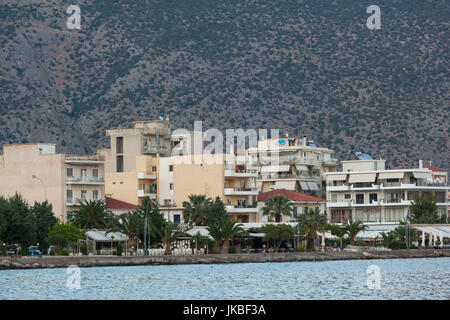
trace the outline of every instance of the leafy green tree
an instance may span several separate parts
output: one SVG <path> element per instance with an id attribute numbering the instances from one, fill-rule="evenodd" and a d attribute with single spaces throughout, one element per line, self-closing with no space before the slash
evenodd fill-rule
<path id="1" fill-rule="evenodd" d="M 7 221 L 7 208 L 8 202 L 5 198 L 1 197 L 0 198 L 0 242 L 2 245 L 4 241 L 6 241 Z"/>
<path id="2" fill-rule="evenodd" d="M 205 225 L 205 221 L 210 211 L 211 199 L 207 199 L 205 195 L 189 195 L 189 202 L 184 201 L 182 205 L 184 207 L 183 212 L 183 218 L 188 221 L 190 226 L 195 225 L 199 226 L 200 225 Z"/>
<path id="3" fill-rule="evenodd" d="M 284 197 L 280 195 L 276 195 L 265 202 L 265 206 L 263 208 L 263 215 L 268 216 L 271 222 L 274 218 L 276 222 L 281 222 L 281 217 L 284 216 L 288 216 L 288 217 L 292 216 L 293 207 L 289 199 Z"/>
<path id="4" fill-rule="evenodd" d="M 85 235 L 85 232 L 73 224 L 71 223 L 61 223 L 57 222 L 49 232 L 47 238 L 44 240 L 47 244 L 56 246 L 60 252 L 63 248 L 66 248 L 69 244 L 77 242 L 79 239 L 83 239 Z"/>
<path id="5" fill-rule="evenodd" d="M 418 240 L 419 234 L 418 230 L 414 228 L 407 227 L 404 221 L 401 221 L 399 226 L 393 230 L 386 233 L 382 232 L 380 233 L 382 237 L 383 245 L 391 249 L 403 249 L 407 247 L 406 242 L 406 237 L 408 232 L 409 241 L 414 242 Z"/>
<path id="6" fill-rule="evenodd" d="M 350 240 L 350 244 L 353 245 L 354 245 L 355 241 L 355 238 L 359 232 L 364 231 L 365 231 L 369 228 L 360 221 L 354 221 L 356 222 L 351 221 L 348 221 L 346 225 L 346 230 Z"/>
<path id="7" fill-rule="evenodd" d="M 276 225 L 268 224 L 260 228 L 261 232 L 265 233 L 263 240 L 265 241 L 269 241 L 277 253 L 283 241 L 286 241 L 290 239 L 293 239 L 294 235 L 294 230 L 291 225 L 284 224 Z"/>
<path id="8" fill-rule="evenodd" d="M 20 243 L 25 248 L 32 244 L 34 244 L 36 240 L 36 221 L 27 203 L 18 193 L 8 199 L 0 198 L 0 214 L 3 218 L 2 223 L 6 222 L 6 226 L 1 237 L 1 240 L 7 243 Z"/>
<path id="9" fill-rule="evenodd" d="M 34 206 L 30 209 L 35 218 L 36 224 L 36 240 L 39 244 L 41 248 L 45 248 L 44 243 L 45 239 L 48 235 L 49 231 L 58 221 L 53 212 L 53 208 L 51 204 L 47 201 L 41 203 L 35 202 Z"/>
<path id="10" fill-rule="evenodd" d="M 416 195 L 415 199 L 410 206 L 411 218 L 411 223 L 416 224 L 433 224 L 446 223 L 446 216 L 439 217 L 438 210 L 436 203 L 436 195 L 431 193 L 422 196 Z"/>
<path id="11" fill-rule="evenodd" d="M 170 221 L 167 221 L 162 229 L 157 231 L 159 232 L 163 242 L 165 245 L 165 250 L 164 255 L 171 255 L 172 253 L 171 248 L 171 244 L 179 237 L 183 235 L 183 233 L 180 228 L 178 224 Z"/>
<path id="12" fill-rule="evenodd" d="M 337 237 L 339 238 L 340 246 L 341 250 L 343 246 L 342 242 L 344 237 L 347 233 L 347 231 L 345 227 L 342 227 L 336 224 L 329 224 L 327 228 L 331 233 L 332 235 Z"/>
<path id="13" fill-rule="evenodd" d="M 300 234 L 304 236 L 307 240 L 307 250 L 310 252 L 313 246 L 313 242 L 317 237 L 317 232 L 324 232 L 328 225 L 327 221 L 326 216 L 321 214 L 318 208 L 312 209 L 310 208 L 308 211 L 298 217 L 298 222 L 297 227 L 299 230 Z"/>
<path id="14" fill-rule="evenodd" d="M 74 224 L 80 228 L 93 229 L 107 229 L 113 217 L 113 215 L 107 207 L 105 202 L 101 200 L 93 200 L 87 201 L 87 200 L 81 203 L 79 210 L 74 213 Z"/>
<path id="15" fill-rule="evenodd" d="M 219 196 L 217 196 L 214 200 L 209 202 L 209 209 L 205 220 L 205 224 L 208 225 L 212 225 L 224 218 L 228 217 L 228 216 L 224 202 L 221 200 Z"/>

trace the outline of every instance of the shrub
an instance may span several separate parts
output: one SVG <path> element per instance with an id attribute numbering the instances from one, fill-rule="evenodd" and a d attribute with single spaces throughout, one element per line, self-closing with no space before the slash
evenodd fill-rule
<path id="1" fill-rule="evenodd" d="M 68 249 L 64 249 L 61 251 L 61 255 L 64 256 L 69 256 L 69 252 Z"/>
<path id="2" fill-rule="evenodd" d="M 80 246 L 80 252 L 84 255 L 88 255 L 88 249 L 86 243 L 82 243 Z"/>
<path id="3" fill-rule="evenodd" d="M 233 254 L 237 253 L 236 252 L 236 248 L 234 247 L 230 247 L 228 251 L 228 253 Z"/>
<path id="4" fill-rule="evenodd" d="M 55 250 L 53 249 L 51 249 L 49 253 L 50 256 L 55 256 Z"/>
<path id="5" fill-rule="evenodd" d="M 121 256 L 123 251 L 123 247 L 122 243 L 119 242 L 117 246 L 117 250 L 116 252 L 117 256 Z"/>
<path id="6" fill-rule="evenodd" d="M 99 250 L 97 250 L 97 255 L 101 255 L 101 251 Z"/>
<path id="7" fill-rule="evenodd" d="M 116 250 L 113 250 L 112 255 L 118 255 Z"/>

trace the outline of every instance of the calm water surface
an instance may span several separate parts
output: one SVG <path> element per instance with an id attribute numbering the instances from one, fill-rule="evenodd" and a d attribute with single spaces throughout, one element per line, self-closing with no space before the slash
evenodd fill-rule
<path id="1" fill-rule="evenodd" d="M 65 285 L 69 276 L 66 269 L 12 270 L 0 271 L 0 299 L 227 299 L 450 299 L 450 258 L 431 258 L 424 259 L 362 260 L 318 262 L 262 263 L 208 265 L 145 266 L 127 267 L 101 267 L 81 269 L 81 289 L 70 289 Z M 367 284 L 367 268 L 371 265 L 377 265 L 381 272 L 380 289 L 368 289 Z"/>

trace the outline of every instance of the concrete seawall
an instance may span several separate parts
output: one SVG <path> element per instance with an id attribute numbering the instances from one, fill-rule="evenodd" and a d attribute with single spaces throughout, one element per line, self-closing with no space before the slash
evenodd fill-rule
<path id="1" fill-rule="evenodd" d="M 62 257 L 46 257 L 8 258 L 0 258 L 0 270 L 13 269 L 61 268 L 75 265 L 81 267 L 125 266 L 154 265 L 202 264 L 248 263 L 281 262 L 322 261 L 345 260 L 374 259 L 426 258 L 450 257 L 450 250 L 428 249 L 419 250 L 374 251 L 352 252 L 312 252 L 257 254 L 225 254 L 203 255 L 167 256 L 149 256 L 127 257 L 102 256 Z"/>

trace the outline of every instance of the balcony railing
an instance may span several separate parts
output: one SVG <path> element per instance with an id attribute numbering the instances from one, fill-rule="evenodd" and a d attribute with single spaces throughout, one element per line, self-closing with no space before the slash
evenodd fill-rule
<path id="1" fill-rule="evenodd" d="M 72 183 L 87 184 L 91 183 L 92 184 L 101 184 L 105 183 L 104 178 L 98 177 L 89 177 L 91 178 L 85 177 L 66 177 L 66 182 Z"/>

